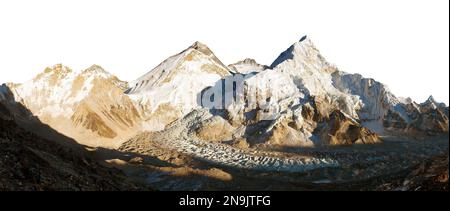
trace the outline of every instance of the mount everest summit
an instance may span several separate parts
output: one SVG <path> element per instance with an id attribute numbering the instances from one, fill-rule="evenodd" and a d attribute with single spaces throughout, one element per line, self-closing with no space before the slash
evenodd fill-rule
<path id="1" fill-rule="evenodd" d="M 55 139 L 55 133 L 50 133 L 41 125 L 46 125 L 61 135 L 87 146 L 129 151 L 146 145 L 149 140 L 160 140 L 159 144 L 181 153 L 192 154 L 213 162 L 246 168 L 263 168 L 273 162 L 274 170 L 303 170 L 337 165 L 337 161 L 326 159 L 296 161 L 268 156 L 255 155 L 248 152 L 254 149 L 266 149 L 284 147 L 312 147 L 383 143 L 383 136 L 424 137 L 449 134 L 448 105 L 436 102 L 431 96 L 426 102 L 417 103 L 409 99 L 398 98 L 382 83 L 360 75 L 346 73 L 326 61 L 310 39 L 305 36 L 279 55 L 272 64 L 263 65 L 250 58 L 228 65 L 223 64 L 206 45 L 196 42 L 185 50 L 167 59 L 147 73 L 133 81 L 128 82 L 122 81 L 98 65 L 94 65 L 85 70 L 73 70 L 61 64 L 46 69 L 32 79 L 20 84 L 7 83 L 0 86 L 0 105 L 11 114 L 7 117 L 30 132 L 49 139 Z M 235 150 L 250 161 L 237 163 L 226 156 L 230 153 L 236 154 Z"/>

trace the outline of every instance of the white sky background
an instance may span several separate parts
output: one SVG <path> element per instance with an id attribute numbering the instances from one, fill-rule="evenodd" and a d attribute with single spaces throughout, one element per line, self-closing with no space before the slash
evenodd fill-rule
<path id="1" fill-rule="evenodd" d="M 341 70 L 373 78 L 388 85 L 396 96 L 410 96 L 421 103 L 432 93 L 438 101 L 449 103 L 449 0 L 280 0 L 104 0 L 0 0 L 0 82 L 22 82 L 32 78 L 46 67 L 62 63 L 74 69 L 84 69 L 94 64 L 100 65 L 123 80 L 133 80 L 144 74 L 168 57 L 183 50 L 198 40 L 208 45 L 226 65 L 248 57 L 256 59 L 260 63 L 270 65 L 279 54 L 307 33 L 327 60 L 337 65 Z"/>

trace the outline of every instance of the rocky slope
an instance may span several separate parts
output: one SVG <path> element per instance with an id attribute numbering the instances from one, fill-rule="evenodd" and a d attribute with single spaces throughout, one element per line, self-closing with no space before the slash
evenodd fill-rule
<path id="1" fill-rule="evenodd" d="M 434 156 L 421 163 L 414 166 L 398 175 L 396 179 L 392 180 L 384 181 L 384 183 L 378 185 L 374 189 L 378 191 L 449 191 L 449 155 L 447 150 L 447 153 L 442 155 Z"/>
<path id="2" fill-rule="evenodd" d="M 74 151 L 70 148 L 61 145 L 57 143 L 40 137 L 35 134 L 28 132 L 17 125 L 14 120 L 14 115 L 0 101 L 0 187 L 0 191 L 15 191 L 24 190 L 28 191 L 57 190 L 95 191 L 132 190 L 137 189 L 137 186 L 128 180 L 123 173 L 116 169 L 106 168 L 84 155 L 81 151 Z"/>

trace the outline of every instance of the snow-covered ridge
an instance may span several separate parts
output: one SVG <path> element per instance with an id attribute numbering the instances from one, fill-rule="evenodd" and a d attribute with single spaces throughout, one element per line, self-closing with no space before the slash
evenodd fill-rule
<path id="1" fill-rule="evenodd" d="M 255 73 L 263 71 L 270 68 L 268 66 L 257 63 L 254 59 L 246 58 L 245 60 L 237 62 L 233 64 L 228 65 L 228 66 L 233 72 L 238 73 L 244 74 Z"/>
<path id="2" fill-rule="evenodd" d="M 39 118 L 40 122 L 48 125 L 60 133 L 76 140 L 83 144 L 92 146 L 115 147 L 119 144 L 122 139 L 128 137 L 140 129 L 140 116 L 129 97 L 124 94 L 127 84 L 97 65 L 93 65 L 85 70 L 73 70 L 61 64 L 58 64 L 51 67 L 49 67 L 32 79 L 22 84 L 10 84 L 6 87 L 11 90 L 14 99 L 6 99 L 13 101 L 18 102 L 24 106 Z M 113 142 L 117 139 L 119 142 Z"/>
<path id="3" fill-rule="evenodd" d="M 13 90 L 17 102 L 22 102 L 29 107 L 38 115 L 48 114 L 54 117 L 61 116 L 69 117 L 73 112 L 73 106 L 75 105 L 87 97 L 96 80 L 111 80 L 119 86 L 119 80 L 99 66 L 98 65 L 94 65 L 85 70 L 73 70 L 61 64 L 54 65 L 56 66 L 46 68 L 45 71 L 38 75 L 34 78 L 24 83 L 16 85 Z"/>

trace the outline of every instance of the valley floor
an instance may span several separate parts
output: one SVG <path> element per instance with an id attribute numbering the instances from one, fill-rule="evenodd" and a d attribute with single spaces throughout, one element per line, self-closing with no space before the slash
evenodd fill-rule
<path id="1" fill-rule="evenodd" d="M 104 149 L 96 149 L 95 154 L 108 165 L 120 168 L 137 181 L 157 190 L 448 190 L 448 135 L 419 139 L 392 137 L 383 137 L 383 143 L 371 145 L 359 145 L 316 148 L 287 148 L 240 150 L 224 144 L 207 143 L 185 137 L 178 139 L 169 139 L 164 135 L 156 133 L 149 133 L 136 138 L 124 144 L 118 152 Z"/>

